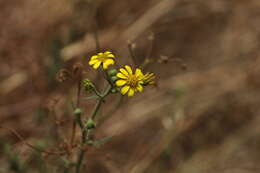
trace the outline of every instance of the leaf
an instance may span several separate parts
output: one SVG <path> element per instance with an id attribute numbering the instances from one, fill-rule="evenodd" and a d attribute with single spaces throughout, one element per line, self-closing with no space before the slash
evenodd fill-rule
<path id="1" fill-rule="evenodd" d="M 109 136 L 107 137 L 103 137 L 105 138 L 98 139 L 93 142 L 93 146 L 95 147 L 99 147 L 104 144 L 106 143 L 111 139 L 112 139 L 113 136 Z"/>
<path id="2" fill-rule="evenodd" d="M 97 99 L 100 97 L 96 95 L 92 95 L 94 96 L 91 96 L 84 98 L 84 100 Z"/>

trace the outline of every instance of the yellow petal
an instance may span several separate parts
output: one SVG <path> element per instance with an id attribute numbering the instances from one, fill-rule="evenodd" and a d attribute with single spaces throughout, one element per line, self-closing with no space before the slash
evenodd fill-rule
<path id="1" fill-rule="evenodd" d="M 125 69 L 129 72 L 127 73 L 132 74 L 133 73 L 131 67 L 127 65 L 126 64 Z"/>
<path id="2" fill-rule="evenodd" d="M 127 81 L 125 80 L 117 80 L 116 83 L 117 86 L 121 86 L 125 85 Z"/>
<path id="3" fill-rule="evenodd" d="M 98 57 L 99 56 L 95 55 L 91 57 L 91 60 L 97 59 Z"/>
<path id="4" fill-rule="evenodd" d="M 151 81 L 147 84 L 151 85 L 155 85 L 155 82 L 153 81 Z"/>
<path id="5" fill-rule="evenodd" d="M 117 75 L 116 76 L 123 79 L 127 79 L 127 75 L 126 77 L 125 75 L 121 73 L 117 73 Z"/>
<path id="6" fill-rule="evenodd" d="M 147 75 L 146 73 L 147 78 L 154 79 L 155 77 L 156 76 L 152 73 L 148 73 Z"/>
<path id="7" fill-rule="evenodd" d="M 96 69 L 100 66 L 101 62 L 102 61 L 98 61 L 98 62 L 94 64 L 93 68 Z"/>
<path id="8" fill-rule="evenodd" d="M 128 92 L 128 96 L 130 97 L 134 95 L 134 89 L 132 88 L 130 88 Z"/>
<path id="9" fill-rule="evenodd" d="M 104 61 L 106 62 L 103 63 L 103 68 L 106 69 L 107 69 L 109 65 L 114 64 L 114 60 L 112 59 L 108 59 Z"/>
<path id="10" fill-rule="evenodd" d="M 155 76 L 153 75 L 149 78 L 152 80 L 156 79 L 155 78 Z"/>
<path id="11" fill-rule="evenodd" d="M 127 93 L 130 87 L 130 86 L 127 85 L 125 86 L 121 89 L 121 93 L 124 95 Z"/>
<path id="12" fill-rule="evenodd" d="M 142 71 L 138 68 L 137 68 L 135 72 L 135 75 L 139 77 L 142 77 L 143 75 Z"/>
<path id="13" fill-rule="evenodd" d="M 105 51 L 104 54 L 108 55 L 113 53 L 109 51 Z"/>
<path id="14" fill-rule="evenodd" d="M 127 71 L 125 69 L 121 68 L 120 67 L 119 71 L 126 76 L 128 76 L 129 75 Z"/>
<path id="15" fill-rule="evenodd" d="M 98 60 L 94 59 L 95 60 L 90 60 L 89 63 L 89 65 L 92 65 L 98 62 Z"/>
<path id="16" fill-rule="evenodd" d="M 139 84 L 138 84 L 136 88 L 139 92 L 142 92 L 143 90 L 143 86 Z"/>
<path id="17" fill-rule="evenodd" d="M 103 53 L 98 53 L 98 56 L 103 56 Z"/>
<path id="18" fill-rule="evenodd" d="M 114 58 L 116 57 L 112 54 L 108 54 L 110 55 L 107 55 L 107 57 Z"/>

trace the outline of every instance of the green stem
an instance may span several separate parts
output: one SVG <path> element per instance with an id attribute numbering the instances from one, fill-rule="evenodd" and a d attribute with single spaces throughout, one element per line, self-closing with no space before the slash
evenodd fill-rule
<path id="1" fill-rule="evenodd" d="M 111 79 L 108 74 L 106 70 L 102 69 L 102 72 L 105 78 L 110 85 L 110 87 L 113 87 L 114 85 L 113 81 L 111 81 Z"/>
<path id="2" fill-rule="evenodd" d="M 81 115 L 77 115 L 76 120 L 76 121 L 82 130 L 84 127 L 84 125 L 81 118 Z"/>
<path id="3" fill-rule="evenodd" d="M 96 96 L 101 97 L 103 96 L 98 92 L 98 91 L 95 86 L 93 89 L 93 90 L 96 95 Z"/>
<path id="4" fill-rule="evenodd" d="M 83 129 L 82 134 L 82 144 L 79 156 L 77 162 L 76 169 L 76 173 L 80 173 L 80 169 L 83 161 L 84 159 L 84 155 L 86 151 L 83 147 L 86 142 L 86 140 L 89 140 L 85 137 L 88 136 L 86 137 L 90 136 L 87 134 L 89 134 L 89 130 L 87 130 Z"/>
<path id="5" fill-rule="evenodd" d="M 85 143 L 89 140 L 89 138 L 90 130 L 88 129 L 82 128 L 82 137 L 81 146 L 82 144 L 81 148 L 77 162 L 76 167 L 76 173 L 80 173 L 80 169 L 83 161 L 84 159 L 84 155 L 86 151 L 84 148 Z M 112 88 L 112 87 L 110 84 L 109 86 L 101 96 L 100 94 L 100 97 L 90 117 L 94 120 L 101 105 L 104 100 L 104 99 L 110 92 Z M 82 121 L 80 118 L 78 123 L 79 123 L 80 127 L 82 123 Z"/>
<path id="6" fill-rule="evenodd" d="M 76 169 L 76 173 L 80 173 L 80 170 L 82 162 L 84 158 L 85 151 L 83 148 L 80 152 L 77 162 Z"/>
<path id="7" fill-rule="evenodd" d="M 103 95 L 101 95 L 101 96 L 97 103 L 96 104 L 94 109 L 91 115 L 91 119 L 94 120 L 101 105 L 104 100 L 104 99 L 110 92 L 112 87 L 110 84 L 109 86 L 105 91 Z"/>

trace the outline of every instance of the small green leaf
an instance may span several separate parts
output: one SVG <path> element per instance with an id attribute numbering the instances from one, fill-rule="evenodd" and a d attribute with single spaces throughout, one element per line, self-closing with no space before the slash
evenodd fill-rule
<path id="1" fill-rule="evenodd" d="M 96 99 L 100 98 L 100 97 L 96 95 L 92 95 L 94 96 L 90 96 L 83 99 L 85 100 Z"/>
<path id="2" fill-rule="evenodd" d="M 112 139 L 113 136 L 109 136 L 107 137 L 103 137 L 105 138 L 98 139 L 93 142 L 93 146 L 95 147 L 99 147 L 104 144 L 106 143 L 111 139 Z"/>

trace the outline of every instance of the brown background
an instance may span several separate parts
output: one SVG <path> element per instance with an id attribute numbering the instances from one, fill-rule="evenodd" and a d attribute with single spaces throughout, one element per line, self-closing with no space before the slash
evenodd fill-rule
<path id="1" fill-rule="evenodd" d="M 155 173 L 159 172 L 192 173 L 247 173 L 260 172 L 260 155 L 259 150 L 260 144 L 259 111 L 260 69 L 259 39 L 260 37 L 260 0 L 148 0 L 144 1 L 136 0 L 74 0 L 19 0 L 5 1 L 1 0 L 0 5 L 0 124 L 15 129 L 31 143 L 43 143 L 49 146 L 57 145 L 54 141 L 60 137 L 55 126 L 55 119 L 64 119 L 63 130 L 65 137 L 70 126 L 67 122 L 72 119 L 70 101 L 74 99 L 76 85 L 73 81 L 62 83 L 56 82 L 56 73 L 61 67 L 71 68 L 76 61 L 84 63 L 84 74 L 93 80 L 97 74 L 87 64 L 88 58 L 96 52 L 95 35 L 96 33 L 102 50 L 111 50 L 117 55 L 119 67 L 126 63 L 139 66 L 147 56 L 152 62 L 146 66 L 146 70 L 153 72 L 157 75 L 158 87 L 147 88 L 144 93 L 138 94 L 133 98 L 124 98 L 122 106 L 113 112 L 113 104 L 117 101 L 118 96 L 111 96 L 99 115 L 105 117 L 108 112 L 112 112 L 97 128 L 96 137 L 114 136 L 111 140 L 97 149 L 90 149 L 87 153 L 85 172 L 139 173 L 144 172 Z M 18 154 L 18 160 L 28 165 L 27 172 L 53 171 L 60 172 L 62 168 L 54 168 L 59 164 L 56 158 L 47 158 L 46 164 L 41 164 L 41 157 L 37 156 L 40 161 L 30 160 L 30 156 L 34 151 L 26 146 L 6 129 L 0 129 L 0 172 L 16 172 L 9 167 L 13 164 L 12 156 Z M 126 45 L 130 41 L 134 42 L 135 63 L 131 58 Z M 93 102 L 82 101 L 81 106 L 87 113 L 93 106 Z M 103 82 L 96 77 L 96 81 L 102 88 Z M 11 152 L 6 151 L 9 146 Z"/>

